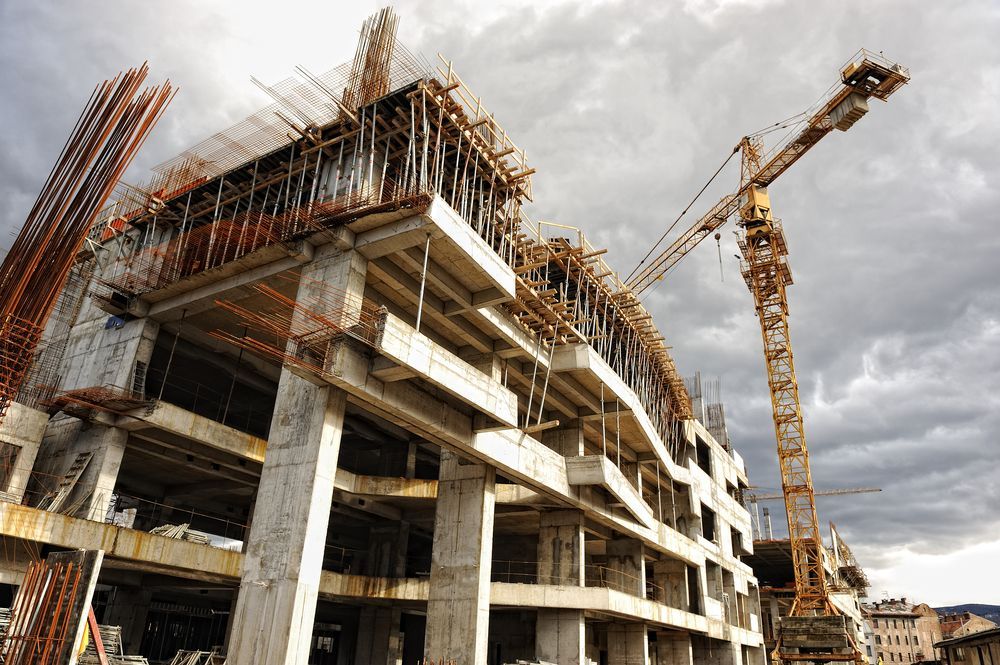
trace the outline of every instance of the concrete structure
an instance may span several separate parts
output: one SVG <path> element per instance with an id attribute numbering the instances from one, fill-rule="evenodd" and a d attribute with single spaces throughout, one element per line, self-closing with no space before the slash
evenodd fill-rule
<path id="1" fill-rule="evenodd" d="M 952 665 L 992 665 L 1000 661 L 1000 628 L 989 629 L 935 643 L 934 648 L 942 653 L 942 662 Z"/>
<path id="2" fill-rule="evenodd" d="M 92 276 L 89 291 L 74 292 L 73 323 L 49 338 L 64 350 L 54 362 L 60 389 L 46 401 L 12 409 L 0 438 L 21 447 L 14 477 L 28 492 L 5 494 L 0 521 L 7 557 L 0 574 L 11 585 L 36 548 L 96 548 L 106 552 L 96 601 L 102 621 L 121 623 L 129 652 L 167 660 L 178 650 L 227 646 L 230 664 L 383 664 L 444 658 L 461 665 L 498 665 L 528 658 L 558 663 L 763 665 L 757 578 L 742 558 L 751 553 L 750 517 L 735 497 L 749 485 L 741 457 L 695 420 L 666 348 L 640 304 L 625 304 L 619 282 L 578 230 L 560 227 L 547 238 L 519 212 L 531 169 L 504 165 L 517 148 L 481 138 L 497 126 L 478 103 L 472 111 L 453 95 L 466 89 L 452 71 L 401 79 L 394 64 L 383 91 L 323 120 L 315 118 L 294 142 L 284 129 L 265 154 L 216 156 L 210 162 L 231 167 L 160 188 L 126 223 L 112 217 L 83 261 Z M 440 153 L 427 123 L 423 140 L 390 114 L 431 100 L 441 108 L 412 118 L 442 123 Z M 507 190 L 504 206 L 483 207 L 489 190 L 470 178 L 471 198 L 461 183 L 473 169 L 488 169 Z"/>
<path id="3" fill-rule="evenodd" d="M 937 613 L 926 604 L 915 604 L 908 602 L 906 598 L 884 600 L 873 604 L 866 604 L 863 609 L 870 623 L 874 638 L 874 653 L 884 663 L 908 663 L 937 661 L 941 659 L 940 651 L 935 648 L 934 644 L 941 640 L 941 628 Z"/>
<path id="4" fill-rule="evenodd" d="M 779 619 L 789 614 L 794 597 L 794 583 L 791 548 L 788 540 L 770 540 L 754 540 L 752 554 L 745 559 L 751 566 L 760 583 L 762 626 L 765 645 L 769 655 L 774 649 Z M 830 546 L 823 549 L 826 577 L 830 586 L 830 600 L 846 618 L 849 632 L 853 635 L 857 648 L 874 663 L 860 599 L 866 595 L 867 579 L 836 530 L 831 525 Z"/>

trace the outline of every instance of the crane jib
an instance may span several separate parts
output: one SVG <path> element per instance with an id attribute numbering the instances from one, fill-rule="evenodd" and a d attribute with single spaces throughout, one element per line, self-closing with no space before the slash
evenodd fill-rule
<path id="1" fill-rule="evenodd" d="M 878 54 L 862 49 L 841 68 L 840 85 L 834 87 L 832 91 L 802 123 L 802 129 L 771 153 L 732 197 L 738 198 L 744 194 L 748 185 L 768 186 L 834 129 L 846 131 L 868 111 L 867 99 L 874 98 L 884 101 L 910 79 L 908 69 Z M 726 222 L 736 211 L 736 205 L 728 206 L 729 196 L 721 201 L 684 232 L 640 273 L 628 281 L 629 289 L 638 294 L 657 282 L 707 236 Z"/>

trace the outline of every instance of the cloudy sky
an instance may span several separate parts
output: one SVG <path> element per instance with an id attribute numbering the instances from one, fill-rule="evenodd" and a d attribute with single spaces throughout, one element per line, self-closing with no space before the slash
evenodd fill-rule
<path id="1" fill-rule="evenodd" d="M 872 596 L 903 595 L 938 605 L 966 602 L 1000 603 L 1000 480 L 1000 234 L 997 230 L 1000 132 L 1000 3 L 974 2 L 736 0 L 480 3 L 405 0 L 397 3 L 401 41 L 431 59 L 441 51 L 498 117 L 537 168 L 531 217 L 580 226 L 616 267 L 627 273 L 744 135 L 806 109 L 837 79 L 838 67 L 863 45 L 909 66 L 914 80 L 886 104 L 873 101 L 871 112 L 848 133 L 833 133 L 770 188 L 774 210 L 785 222 L 795 279 L 790 291 L 792 332 L 817 488 L 881 486 L 883 493 L 819 499 L 821 521 L 835 521 L 873 580 Z M 353 57 L 358 26 L 378 5 L 358 3 L 151 1 L 36 2 L 0 0 L 0 245 L 20 225 L 93 84 L 123 68 L 149 59 L 154 76 L 171 78 L 182 90 L 138 161 L 132 180 L 146 178 L 145 170 L 269 102 L 248 77 L 276 83 L 299 65 L 321 72 Z M 738 274 L 733 235 L 726 231 L 720 254 L 711 240 L 693 252 L 647 300 L 683 371 L 721 378 L 732 440 L 746 459 L 755 485 L 779 487 L 759 333 L 751 300 Z M 697 214 L 739 183 L 734 160 L 692 212 Z"/>

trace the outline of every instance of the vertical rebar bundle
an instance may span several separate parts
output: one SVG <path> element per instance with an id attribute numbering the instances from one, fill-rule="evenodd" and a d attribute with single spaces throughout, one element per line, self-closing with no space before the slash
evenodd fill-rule
<path id="1" fill-rule="evenodd" d="M 0 421 L 20 387 L 53 307 L 95 218 L 175 93 L 169 82 L 140 90 L 149 68 L 143 64 L 97 86 L 66 143 L 23 227 L 0 268 Z"/>
<path id="2" fill-rule="evenodd" d="M 390 82 L 390 67 L 396 45 L 396 37 L 399 20 L 391 8 L 384 8 L 364 23 L 347 87 L 344 92 L 343 104 L 347 109 L 352 110 L 366 105 L 389 92 Z"/>

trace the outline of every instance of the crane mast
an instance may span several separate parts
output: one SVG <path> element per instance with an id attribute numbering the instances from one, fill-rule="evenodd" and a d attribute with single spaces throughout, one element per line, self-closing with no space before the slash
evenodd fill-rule
<path id="1" fill-rule="evenodd" d="M 739 213 L 740 238 L 738 244 L 743 256 L 741 272 L 753 296 L 762 335 L 772 410 L 795 576 L 796 594 L 791 615 L 829 611 L 822 551 L 822 542 L 818 520 L 789 331 L 786 286 L 793 282 L 786 258 L 788 250 L 780 223 L 773 218 L 767 190 L 749 181 L 745 203 Z M 759 171 L 759 143 L 744 138 L 741 170 L 744 181 Z"/>
<path id="2" fill-rule="evenodd" d="M 810 661 L 814 662 L 845 661 L 865 662 L 844 618 L 830 600 L 824 564 L 823 544 L 815 503 L 815 497 L 789 329 L 786 288 L 794 282 L 787 260 L 788 247 L 780 221 L 774 217 L 767 186 L 833 127 L 847 129 L 868 110 L 866 98 L 860 93 L 850 91 L 849 79 L 856 69 L 853 65 L 843 72 L 845 87 L 830 99 L 793 141 L 764 164 L 762 139 L 746 137 L 740 143 L 741 169 L 738 245 L 742 255 L 741 273 L 753 297 L 762 337 L 794 574 L 795 597 L 788 617 L 781 620 L 774 655 L 779 662 Z M 863 76 L 873 94 L 882 89 L 887 95 L 906 80 L 886 79 L 879 81 L 869 73 Z M 903 73 L 898 65 L 888 71 Z"/>

